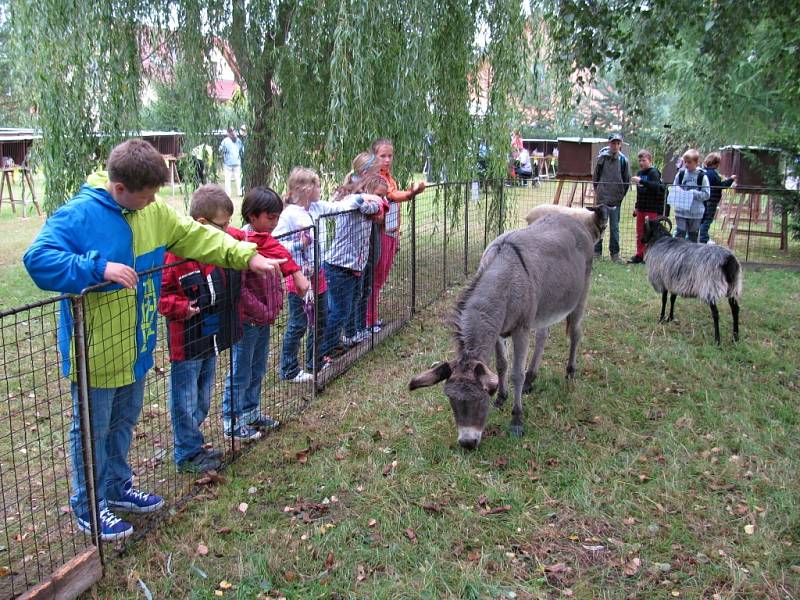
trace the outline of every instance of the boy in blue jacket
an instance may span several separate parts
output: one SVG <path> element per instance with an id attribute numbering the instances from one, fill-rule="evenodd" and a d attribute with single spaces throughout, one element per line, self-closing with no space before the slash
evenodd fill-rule
<path id="1" fill-rule="evenodd" d="M 41 289 L 79 295 L 84 289 L 106 282 L 111 283 L 84 295 L 90 410 L 100 539 L 110 541 L 125 538 L 133 533 L 132 525 L 116 516 L 112 510 L 140 513 L 152 512 L 163 507 L 163 498 L 134 488 L 128 454 L 143 402 L 145 377 L 152 364 L 156 339 L 161 270 L 139 277 L 137 273 L 162 265 L 167 250 L 179 255 L 235 269 L 249 268 L 258 273 L 276 273 L 280 262 L 259 256 L 254 244 L 239 242 L 218 230 L 177 215 L 169 206 L 155 199 L 156 191 L 170 179 L 163 157 L 148 143 L 134 138 L 115 147 L 107 161 L 108 172 L 93 173 L 77 194 L 49 218 L 23 258 L 27 271 Z M 78 384 L 74 364 L 73 315 L 69 299 L 62 303 L 58 333 L 63 375 L 72 379 L 73 419 L 69 434 L 72 469 L 72 506 L 80 530 L 91 531 L 90 515 L 85 478 Z"/>

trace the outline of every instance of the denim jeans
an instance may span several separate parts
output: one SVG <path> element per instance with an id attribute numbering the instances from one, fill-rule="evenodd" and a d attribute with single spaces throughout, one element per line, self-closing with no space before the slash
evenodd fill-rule
<path id="1" fill-rule="evenodd" d="M 708 201 L 705 206 L 704 214 L 701 220 L 699 231 L 699 243 L 704 244 L 709 241 L 709 230 L 714 220 L 718 204 L 718 202 L 714 202 Z"/>
<path id="2" fill-rule="evenodd" d="M 355 333 L 354 322 L 352 316 L 355 308 L 357 295 L 359 290 L 359 277 L 355 275 L 353 271 L 333 265 L 325 262 L 325 269 L 328 285 L 328 324 L 326 328 L 322 351 L 323 356 L 329 353 L 340 344 L 340 336 L 343 332 L 346 337 L 353 337 Z"/>
<path id="3" fill-rule="evenodd" d="M 686 239 L 691 242 L 696 243 L 698 240 L 698 233 L 700 228 L 701 220 L 700 218 L 690 219 L 676 216 L 676 229 L 674 237 L 680 239 Z"/>
<path id="4" fill-rule="evenodd" d="M 609 235 L 609 250 L 611 256 L 618 255 L 620 251 L 619 240 L 619 227 L 621 211 L 621 205 L 616 207 L 609 207 L 608 215 L 609 221 L 608 225 Z M 601 237 L 596 244 L 593 252 L 597 255 L 602 254 L 603 241 Z"/>
<path id="5" fill-rule="evenodd" d="M 358 290 L 356 294 L 356 305 L 353 311 L 353 327 L 356 332 L 364 330 L 367 324 L 367 317 L 369 302 L 372 293 L 374 270 L 374 265 L 368 262 L 360 275 L 358 285 Z"/>
<path id="6" fill-rule="evenodd" d="M 134 428 L 138 420 L 143 403 L 145 378 L 117 388 L 89 388 L 92 436 L 94 449 L 93 456 L 96 480 L 95 492 L 98 502 L 103 506 L 107 499 L 117 500 L 121 497 L 125 483 L 133 477 L 128 458 Z M 72 470 L 71 474 L 73 493 L 70 502 L 74 515 L 82 517 L 89 511 L 89 503 L 86 485 L 81 433 L 81 415 L 79 406 L 77 385 L 72 382 L 71 391 L 73 406 L 73 417 L 69 435 Z"/>
<path id="7" fill-rule="evenodd" d="M 289 307 L 287 324 L 282 346 L 280 369 L 280 377 L 285 380 L 294 378 L 301 370 L 298 359 L 298 352 L 300 348 L 302 338 L 308 328 L 308 320 L 303 309 L 303 300 L 295 293 L 288 293 L 288 300 Z M 305 351 L 305 372 L 313 372 L 313 348 L 316 335 L 319 342 L 317 353 L 317 364 L 319 369 L 322 353 L 321 353 L 326 323 L 327 311 L 327 303 L 326 292 L 316 295 L 315 304 L 315 327 L 310 329 L 306 338 Z"/>
<path id="8" fill-rule="evenodd" d="M 247 424 L 255 420 L 260 415 L 260 396 L 263 379 L 266 373 L 269 349 L 270 325 L 258 326 L 244 323 L 242 339 L 233 346 L 231 359 L 233 367 L 232 378 L 229 373 L 226 377 L 223 399 L 223 423 L 225 432 L 229 432 L 234 425 Z"/>
<path id="9" fill-rule="evenodd" d="M 175 361 L 171 362 L 170 383 L 170 400 L 171 419 L 174 441 L 174 457 L 176 464 L 180 465 L 200 452 L 205 441 L 200 429 L 209 412 L 216 367 L 216 355 L 202 359 Z"/>

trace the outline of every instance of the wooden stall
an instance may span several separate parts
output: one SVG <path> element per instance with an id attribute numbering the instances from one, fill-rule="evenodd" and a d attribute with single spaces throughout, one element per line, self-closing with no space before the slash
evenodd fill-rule
<path id="1" fill-rule="evenodd" d="M 591 182 L 598 155 L 602 148 L 610 144 L 606 138 L 572 138 L 566 137 L 557 139 L 558 157 L 558 168 L 556 176 L 559 182 L 557 186 L 553 204 L 559 204 L 565 180 L 572 183 L 567 204 L 571 207 L 575 199 L 579 186 L 580 188 L 580 205 L 584 206 L 593 202 L 594 191 Z M 621 151 L 627 156 L 630 163 L 630 145 L 623 142 Z"/>
<path id="2" fill-rule="evenodd" d="M 37 212 L 41 216 L 41 209 L 35 195 L 32 175 L 28 162 L 28 153 L 34 141 L 42 137 L 30 129 L 0 129 L 0 211 L 3 200 L 7 200 L 11 206 L 12 212 L 16 213 L 16 203 L 20 203 L 22 207 L 22 217 L 26 216 L 25 211 L 27 204 L 25 197 L 27 188 L 30 195 L 30 200 Z M 14 195 L 14 182 L 19 175 L 20 196 L 17 200 Z"/>
<path id="3" fill-rule="evenodd" d="M 784 210 L 779 215 L 769 194 L 770 189 L 782 188 L 780 164 L 781 160 L 781 152 L 777 149 L 764 147 L 731 145 L 720 149 L 721 161 L 719 172 L 726 176 L 736 175 L 736 186 L 732 189 L 733 193 L 724 194 L 723 201 L 720 205 L 721 226 L 724 231 L 729 228 L 727 242 L 729 247 L 733 248 L 738 235 L 774 238 L 780 239 L 780 250 L 788 251 L 788 218 Z"/>
<path id="4" fill-rule="evenodd" d="M 178 161 L 185 156 L 182 147 L 184 139 L 184 133 L 175 131 L 143 131 L 140 135 L 142 139 L 152 144 L 164 157 L 170 172 L 170 183 L 173 190 L 176 183 L 180 185 L 181 181 L 178 166 Z"/>
<path id="5" fill-rule="evenodd" d="M 555 176 L 555 155 L 557 155 L 558 141 L 554 139 L 523 138 L 523 147 L 529 151 L 532 163 L 536 164 L 537 168 L 536 172 L 540 178 L 551 178 Z"/>

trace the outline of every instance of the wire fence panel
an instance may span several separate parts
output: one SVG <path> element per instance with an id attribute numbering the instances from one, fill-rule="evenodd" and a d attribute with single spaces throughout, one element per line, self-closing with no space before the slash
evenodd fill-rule
<path id="1" fill-rule="evenodd" d="M 0 422 L 0 493 L 4 531 L 0 541 L 0 597 L 12 597 L 44 580 L 60 566 L 91 546 L 91 540 L 77 533 L 69 508 L 70 489 L 68 483 L 69 462 L 68 439 L 72 410 L 68 383 L 60 377 L 60 358 L 55 348 L 61 299 L 57 298 L 0 314 L 0 342 L 3 348 L 0 363 L 0 389 L 5 405 Z"/>
<path id="2" fill-rule="evenodd" d="M 572 207 L 594 205 L 594 189 L 590 181 L 548 179 L 519 185 L 497 180 L 433 184 L 412 201 L 397 205 L 392 218 L 381 223 L 359 208 L 322 215 L 312 226 L 278 236 L 313 287 L 310 295 L 299 294 L 291 277 L 266 278 L 178 259 L 142 274 L 136 291 L 105 286 L 71 298 L 57 298 L 0 314 L 1 379 L 6 408 L 0 420 L 0 494 L 5 529 L 0 540 L 0 597 L 13 597 L 41 582 L 72 559 L 93 548 L 104 524 L 103 508 L 109 507 L 134 529 L 98 545 L 105 561 L 215 479 L 213 473 L 305 408 L 322 388 L 455 285 L 463 282 L 478 270 L 484 248 L 502 231 L 527 226 L 526 216 L 533 207 L 553 203 Z M 776 200 L 784 192 L 776 190 L 726 190 L 707 232 L 714 243 L 730 245 L 743 261 L 779 263 L 800 261 L 800 248 L 787 232 L 787 219 Z M 626 259 L 636 252 L 637 227 L 634 212 L 636 189 L 630 188 L 619 209 L 619 253 Z M 122 505 L 129 486 L 163 497 L 164 505 L 152 511 L 129 514 Z"/>

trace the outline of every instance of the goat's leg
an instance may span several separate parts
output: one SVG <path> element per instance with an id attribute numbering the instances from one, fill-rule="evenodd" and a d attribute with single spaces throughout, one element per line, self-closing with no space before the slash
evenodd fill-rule
<path id="1" fill-rule="evenodd" d="M 512 370 L 512 381 L 514 388 L 514 401 L 510 431 L 513 436 L 520 437 L 524 434 L 523 421 L 522 390 L 524 379 L 524 370 L 528 352 L 530 340 L 530 331 L 526 328 L 519 328 L 511 335 L 514 343 L 514 352 Z"/>
<path id="2" fill-rule="evenodd" d="M 661 311 L 659 321 L 659 323 L 663 323 L 665 320 L 665 316 L 667 297 L 667 291 L 663 289 L 662 294 L 662 298 Z"/>
<path id="3" fill-rule="evenodd" d="M 498 337 L 495 344 L 496 364 L 498 378 L 499 382 L 497 394 L 494 405 L 499 408 L 503 406 L 508 394 L 507 387 L 507 370 L 508 364 L 507 357 L 506 342 L 503 338 Z"/>
<path id="4" fill-rule="evenodd" d="M 740 310 L 739 305 L 736 299 L 731 296 L 728 300 L 731 310 L 733 322 L 733 337 L 734 341 L 739 342 L 739 312 Z"/>
<path id="5" fill-rule="evenodd" d="M 568 316 L 567 319 L 570 340 L 570 344 L 568 360 L 566 368 L 566 379 L 571 381 L 575 378 L 576 366 L 576 359 L 577 349 L 582 336 L 582 327 L 583 307 L 581 304 L 578 309 Z"/>
<path id="6" fill-rule="evenodd" d="M 714 329 L 715 341 L 718 346 L 720 344 L 719 323 L 719 312 L 715 302 L 708 303 L 712 314 Z"/>
<path id="7" fill-rule="evenodd" d="M 677 295 L 673 293 L 670 296 L 670 309 L 669 316 L 667 320 L 668 322 L 672 322 L 674 319 L 674 308 L 675 302 Z"/>
<path id="8" fill-rule="evenodd" d="M 534 352 L 527 371 L 526 370 L 522 391 L 524 395 L 531 392 L 533 383 L 538 375 L 538 371 L 540 367 L 544 350 L 549 333 L 549 327 L 544 327 L 535 331 L 535 343 Z"/>

